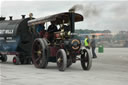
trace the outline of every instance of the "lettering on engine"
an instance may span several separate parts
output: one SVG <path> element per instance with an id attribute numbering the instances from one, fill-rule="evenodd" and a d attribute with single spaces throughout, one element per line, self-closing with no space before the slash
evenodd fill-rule
<path id="1" fill-rule="evenodd" d="M 0 30 L 0 34 L 13 34 L 13 30 Z"/>

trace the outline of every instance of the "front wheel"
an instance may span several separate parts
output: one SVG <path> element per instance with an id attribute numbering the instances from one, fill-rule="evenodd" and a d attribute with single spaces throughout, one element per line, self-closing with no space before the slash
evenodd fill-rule
<path id="1" fill-rule="evenodd" d="M 90 70 L 90 69 L 92 65 L 92 59 L 90 50 L 86 49 L 84 49 L 85 53 L 81 55 L 81 65 L 84 71 L 85 70 Z"/>
<path id="2" fill-rule="evenodd" d="M 56 57 L 57 61 L 57 64 L 59 71 L 65 71 L 65 70 L 67 66 L 67 58 L 66 53 L 64 49 L 59 49 L 57 53 L 57 59 Z"/>

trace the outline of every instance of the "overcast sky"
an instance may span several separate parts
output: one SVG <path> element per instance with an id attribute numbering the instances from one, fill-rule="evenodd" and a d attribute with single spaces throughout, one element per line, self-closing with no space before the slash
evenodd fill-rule
<path id="1" fill-rule="evenodd" d="M 80 1 L 76 0 L 72 1 L 5 1 L 5 0 L 1 2 L 0 12 L 1 11 L 0 15 L 3 16 L 7 17 L 8 20 L 8 16 L 13 16 L 14 20 L 15 19 L 21 18 L 21 15 L 24 14 L 27 16 L 28 16 L 28 14 L 32 12 L 35 15 L 33 16 L 37 18 L 41 17 L 54 14 L 57 13 L 68 11 L 71 7 L 77 4 L 80 5 L 82 5 L 83 9 L 75 12 L 81 13 L 84 17 L 84 21 L 76 24 L 76 29 L 85 29 L 102 30 L 106 30 L 108 29 L 114 32 L 116 32 L 120 30 L 124 30 L 128 31 L 128 1 L 98 1 L 94 0 L 90 2 L 90 0 L 86 1 Z M 90 13 L 93 11 L 95 11 L 95 13 Z M 88 16 L 84 16 L 87 15 L 88 13 Z"/>

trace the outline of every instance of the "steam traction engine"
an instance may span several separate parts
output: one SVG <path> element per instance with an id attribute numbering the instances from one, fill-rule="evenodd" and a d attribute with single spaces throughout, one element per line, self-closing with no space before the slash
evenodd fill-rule
<path id="1" fill-rule="evenodd" d="M 28 21 L 28 25 L 32 28 L 35 26 L 43 23 L 52 22 L 57 25 L 60 26 L 58 30 L 57 31 L 49 32 L 47 31 L 49 30 L 43 30 L 43 32 L 40 38 L 35 39 L 34 44 L 33 42 L 32 55 L 33 62 L 35 66 L 35 67 L 40 68 L 46 68 L 48 64 L 48 62 L 56 62 L 59 70 L 62 71 L 63 71 L 68 67 L 69 67 L 78 60 L 82 61 L 81 62 L 81 65 L 83 69 L 84 70 L 88 70 L 90 69 L 92 65 L 92 61 L 91 54 L 89 50 L 82 47 L 79 38 L 77 38 L 77 34 L 75 32 L 75 22 L 82 21 L 83 21 L 83 16 L 77 13 L 70 11 L 71 12 L 66 12 L 53 15 L 41 18 L 35 19 Z M 80 55 L 80 57 L 76 57 L 79 55 Z M 66 26 L 64 25 L 67 24 Z"/>

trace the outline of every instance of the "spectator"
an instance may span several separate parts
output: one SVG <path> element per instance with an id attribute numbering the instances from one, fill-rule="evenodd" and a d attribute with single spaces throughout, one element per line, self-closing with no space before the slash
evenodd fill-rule
<path id="1" fill-rule="evenodd" d="M 95 35 L 92 35 L 91 45 L 93 58 L 97 58 L 95 51 L 96 45 L 95 39 Z"/>
<path id="2" fill-rule="evenodd" d="M 40 36 L 42 32 L 42 31 L 46 30 L 45 29 L 44 23 L 40 24 L 39 23 L 36 29 L 36 31 Z"/>
<path id="3" fill-rule="evenodd" d="M 84 42 L 85 47 L 88 49 L 90 49 L 90 44 L 88 35 L 86 35 Z"/>

